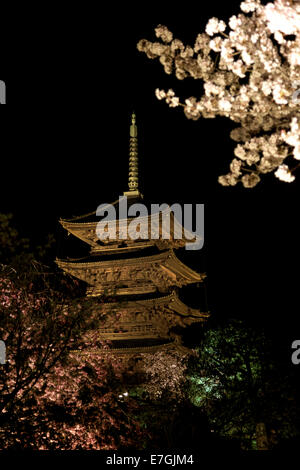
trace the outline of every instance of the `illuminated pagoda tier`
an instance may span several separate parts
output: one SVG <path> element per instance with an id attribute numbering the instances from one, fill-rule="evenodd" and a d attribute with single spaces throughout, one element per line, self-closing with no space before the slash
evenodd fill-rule
<path id="1" fill-rule="evenodd" d="M 208 318 L 209 314 L 187 306 L 180 300 L 179 291 L 181 287 L 200 282 L 206 277 L 205 273 L 200 274 L 186 266 L 176 255 L 174 249 L 186 246 L 187 241 L 191 242 L 192 235 L 185 231 L 172 212 L 166 207 L 170 220 L 169 233 L 165 233 L 167 229 L 162 222 L 162 215 L 156 217 L 152 214 L 139 218 L 139 229 L 140 237 L 136 239 L 121 237 L 125 227 L 126 231 L 134 218 L 127 216 L 120 218 L 120 198 L 111 205 L 119 214 L 114 220 L 115 232 L 105 239 L 98 239 L 97 226 L 102 219 L 95 212 L 79 217 L 60 220 L 62 227 L 69 233 L 89 245 L 90 253 L 86 258 L 78 260 L 56 260 L 58 266 L 71 275 L 85 282 L 87 286 L 86 295 L 90 297 L 101 297 L 102 303 L 95 304 L 103 323 L 99 329 L 99 338 L 108 341 L 110 348 L 99 349 L 88 353 L 106 354 L 110 352 L 120 354 L 135 354 L 173 348 L 185 351 L 177 328 L 203 322 Z M 139 191 L 138 180 L 137 129 L 133 113 L 130 129 L 130 146 L 128 191 L 124 193 L 128 207 L 143 202 L 143 196 Z M 183 235 L 179 239 L 178 234 Z"/>

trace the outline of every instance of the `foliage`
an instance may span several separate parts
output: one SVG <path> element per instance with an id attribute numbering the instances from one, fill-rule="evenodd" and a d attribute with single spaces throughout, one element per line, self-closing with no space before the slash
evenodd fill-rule
<path id="1" fill-rule="evenodd" d="M 88 301 L 79 301 L 77 297 L 65 299 L 63 293 L 46 290 L 35 292 L 33 284 L 24 286 L 24 280 L 19 281 L 14 275 L 12 279 L 2 273 L 0 280 L 0 335 L 6 343 L 7 351 L 7 361 L 3 368 L 0 378 L 0 448 L 5 449 L 107 449 L 129 445 L 140 437 L 138 424 L 129 417 L 127 412 L 134 404 L 119 405 L 118 392 L 121 381 L 123 364 L 117 360 L 111 361 L 107 358 L 85 354 L 97 346 L 98 339 L 95 330 L 98 324 L 97 306 Z M 77 349 L 81 353 L 73 353 Z"/>
<path id="2" fill-rule="evenodd" d="M 174 400 L 178 402 L 186 400 L 186 372 L 188 360 L 188 354 L 181 353 L 175 350 L 171 351 L 159 351 L 154 354 L 143 354 L 142 356 L 144 372 L 146 376 L 145 382 L 143 387 L 146 394 L 153 400 Z"/>
<path id="3" fill-rule="evenodd" d="M 299 436 L 295 424 L 295 412 L 300 407 L 295 398 L 296 394 L 290 379 L 278 361 L 274 359 L 272 348 L 264 333 L 248 327 L 241 322 L 233 319 L 226 325 L 207 331 L 202 344 L 198 351 L 198 358 L 191 361 L 189 372 L 190 378 L 190 396 L 193 403 L 207 412 L 210 424 L 214 431 L 221 435 L 239 439 L 247 449 L 255 442 L 257 429 L 263 423 L 268 435 L 268 447 L 273 446 L 280 440 Z"/>
<path id="4" fill-rule="evenodd" d="M 180 448 L 197 447 L 200 441 L 208 441 L 207 421 L 204 413 L 189 401 L 186 373 L 189 355 L 177 350 L 167 350 L 150 354 L 142 353 L 141 358 L 139 382 L 129 388 L 129 396 L 135 399 L 138 405 L 135 416 L 142 428 L 148 432 L 144 445 L 153 448 Z"/>

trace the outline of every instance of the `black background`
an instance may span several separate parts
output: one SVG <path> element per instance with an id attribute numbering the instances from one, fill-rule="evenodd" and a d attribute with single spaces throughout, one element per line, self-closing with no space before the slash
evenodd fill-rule
<path id="1" fill-rule="evenodd" d="M 138 120 L 140 167 L 143 193 L 148 200 L 155 202 L 205 203 L 205 244 L 202 250 L 188 255 L 208 274 L 207 289 L 208 308 L 216 319 L 237 317 L 265 327 L 278 347 L 287 366 L 291 366 L 291 343 L 300 336 L 299 307 L 299 180 L 292 184 L 281 183 L 271 175 L 266 175 L 255 189 L 245 189 L 241 187 L 225 188 L 217 184 L 217 177 L 227 172 L 235 146 L 228 134 L 235 124 L 224 118 L 194 121 L 187 120 L 181 109 L 171 109 L 154 97 L 155 88 L 171 88 L 184 97 L 197 95 L 201 85 L 191 78 L 180 82 L 164 73 L 160 64 L 137 51 L 136 44 L 141 38 L 154 39 L 154 28 L 159 24 L 166 24 L 177 38 L 192 44 L 198 32 L 202 32 L 209 17 L 216 16 L 225 20 L 239 12 L 238 1 L 226 2 L 214 0 L 208 2 L 184 2 L 177 6 L 169 2 L 154 2 L 97 4 L 93 2 L 65 7 L 53 3 L 38 7 L 20 7 L 3 20 L 2 41 L 1 79 L 7 83 L 7 106 L 1 110 L 1 212 L 12 211 L 23 233 L 38 241 L 48 232 L 58 233 L 57 219 L 61 216 L 78 215 L 95 209 L 100 203 L 113 201 L 127 188 L 128 147 L 130 114 L 134 108 Z"/>

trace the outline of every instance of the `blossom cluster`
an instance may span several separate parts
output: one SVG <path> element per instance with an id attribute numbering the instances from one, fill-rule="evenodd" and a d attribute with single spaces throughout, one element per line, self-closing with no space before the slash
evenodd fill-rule
<path id="1" fill-rule="evenodd" d="M 231 17 L 227 24 L 222 20 L 213 17 L 208 21 L 205 31 L 197 36 L 194 46 L 184 45 L 179 39 L 173 39 L 173 35 L 165 26 L 159 25 L 154 32 L 161 42 L 142 39 L 138 44 L 138 49 L 146 54 L 150 59 L 158 58 L 167 74 L 175 73 L 176 78 L 180 80 L 190 77 L 203 82 L 203 95 L 198 98 L 194 96 L 181 100 L 172 89 L 167 91 L 156 89 L 157 98 L 165 101 L 171 107 L 182 107 L 187 118 L 197 120 L 201 117 L 210 118 L 225 116 L 239 125 L 231 133 L 231 138 L 238 143 L 234 152 L 236 157 L 231 163 L 229 173 L 218 178 L 221 185 L 234 187 L 239 181 L 247 188 L 254 187 L 260 180 L 262 174 L 273 172 L 278 179 L 289 182 L 294 180 L 293 173 L 298 166 L 293 165 L 294 159 L 299 160 L 300 90 L 299 80 L 300 74 L 300 3 L 289 0 L 276 0 L 263 6 L 259 0 L 245 0 L 240 5 L 242 13 Z"/>
<path id="2" fill-rule="evenodd" d="M 143 385 L 146 392 L 149 394 L 150 398 L 155 400 L 159 399 L 166 394 L 170 397 L 179 401 L 184 398 L 184 391 L 185 377 L 188 361 L 188 355 L 180 353 L 176 351 L 160 351 L 153 354 L 143 354 L 143 365 L 147 378 L 147 382 Z"/>

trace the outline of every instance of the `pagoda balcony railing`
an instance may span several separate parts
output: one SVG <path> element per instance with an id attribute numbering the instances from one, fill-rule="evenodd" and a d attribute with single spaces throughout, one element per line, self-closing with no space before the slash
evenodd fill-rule
<path id="1" fill-rule="evenodd" d="M 147 337 L 151 338 L 156 337 L 167 337 L 167 330 L 163 331 L 159 331 L 153 324 L 131 325 L 129 324 L 127 325 L 119 326 L 118 328 L 114 327 L 109 328 L 101 328 L 98 330 L 99 334 L 103 337 L 108 337 L 112 339 L 115 338 L 123 338 L 127 337 L 131 338 L 136 337 Z"/>

